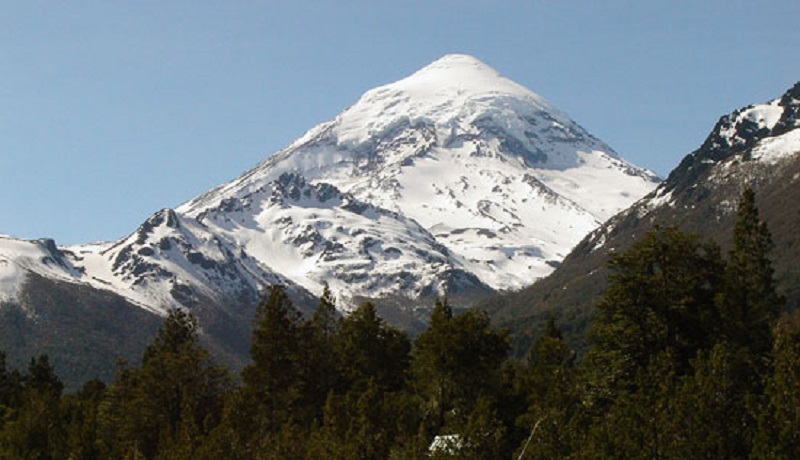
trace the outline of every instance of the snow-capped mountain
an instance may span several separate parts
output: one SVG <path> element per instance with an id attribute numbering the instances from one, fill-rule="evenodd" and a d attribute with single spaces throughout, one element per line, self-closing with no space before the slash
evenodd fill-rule
<path id="1" fill-rule="evenodd" d="M 469 273 L 492 289 L 518 289 L 549 273 L 583 235 L 655 187 L 657 178 L 650 172 L 629 164 L 540 96 L 506 78 L 471 56 L 449 54 L 403 80 L 369 91 L 336 118 L 318 126 L 241 177 L 179 207 L 177 213 L 197 219 L 226 202 L 246 199 L 287 173 L 300 175 L 311 184 L 329 184 L 357 199 L 416 222 L 440 248 L 443 263 L 460 273 Z M 315 256 L 290 243 L 283 258 L 298 268 L 281 273 L 316 293 L 325 280 L 341 291 L 368 296 L 375 292 L 346 285 Z M 273 249 L 264 247 L 262 239 L 240 238 L 234 228 L 226 234 L 266 260 Z M 411 297 L 432 290 L 444 293 L 435 283 L 424 282 L 396 292 Z M 380 273 L 384 267 L 379 262 L 374 268 Z"/>
<path id="2" fill-rule="evenodd" d="M 326 282 L 342 297 L 406 297 L 518 289 L 549 273 L 584 235 L 655 187 L 657 176 L 627 162 L 541 97 L 506 78 L 471 56 L 449 54 L 403 80 L 371 90 L 333 120 L 319 125 L 242 176 L 172 210 L 159 211 L 127 238 L 114 243 L 58 248 L 51 243 L 4 240 L 0 254 L 7 267 L 5 297 L 12 297 L 21 267 L 49 276 L 111 290 L 153 311 L 231 298 L 250 298 L 265 283 L 283 283 L 318 295 Z M 21 262 L 36 259 L 53 263 Z"/>
<path id="3" fill-rule="evenodd" d="M 442 294 L 472 298 L 501 290 L 519 289 L 550 273 L 583 236 L 657 186 L 655 174 L 630 164 L 540 96 L 506 78 L 472 56 L 448 55 L 402 80 L 371 90 L 331 121 L 319 125 L 245 174 L 176 208 L 158 211 L 129 236 L 116 242 L 60 247 L 50 240 L 27 241 L 0 237 L 0 303 L 20 305 L 28 317 L 37 320 L 37 306 L 31 303 L 32 279 L 115 294 L 107 302 L 123 302 L 160 315 L 172 307 L 185 307 L 197 312 L 205 331 L 218 343 L 245 336 L 261 286 L 276 283 L 287 285 L 293 296 L 310 307 L 327 282 L 348 308 L 350 299 L 388 299 L 405 306 Z M 246 345 L 223 344 L 226 353 L 239 354 Z"/>
<path id="4" fill-rule="evenodd" d="M 745 187 L 752 187 L 756 194 L 756 203 L 773 236 L 775 246 L 772 255 L 778 290 L 787 297 L 790 310 L 800 307 L 800 252 L 797 243 L 797 229 L 800 224 L 797 202 L 800 198 L 800 82 L 782 96 L 766 103 L 750 105 L 720 118 L 700 148 L 685 157 L 676 169 L 652 192 L 587 235 L 573 250 L 554 273 L 525 290 L 494 300 L 496 322 L 512 327 L 516 324 L 543 324 L 547 317 L 554 312 L 579 323 L 575 318 L 592 318 L 594 303 L 605 289 L 607 272 L 605 265 L 610 252 L 624 250 L 655 225 L 677 225 L 684 231 L 697 232 L 726 246 L 729 242 L 739 198 Z M 579 327 L 574 330 L 576 338 L 584 331 Z M 516 331 L 523 334 L 531 331 Z"/>

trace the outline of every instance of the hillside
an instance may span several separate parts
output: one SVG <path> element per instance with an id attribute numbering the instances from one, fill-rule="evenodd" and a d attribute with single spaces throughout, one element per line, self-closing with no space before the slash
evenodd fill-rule
<path id="1" fill-rule="evenodd" d="M 582 240 L 551 275 L 526 289 L 485 302 L 497 324 L 509 327 L 519 338 L 518 349 L 524 350 L 532 335 L 542 332 L 547 315 L 553 314 L 564 327 L 572 343 L 582 348 L 584 331 L 594 314 L 594 305 L 606 287 L 607 270 L 605 264 L 610 253 L 623 251 L 655 225 L 665 226 L 674 225 L 686 231 L 699 233 L 720 243 L 725 251 L 728 246 L 738 198 L 747 185 L 756 191 L 756 203 L 773 236 L 775 245 L 772 255 L 779 292 L 787 297 L 787 309 L 796 309 L 800 303 L 800 248 L 796 229 L 800 223 L 800 209 L 796 204 L 800 197 L 800 82 L 775 100 L 742 108 L 720 119 L 700 148 L 689 154 L 658 188 L 626 210 L 612 218 Z"/>

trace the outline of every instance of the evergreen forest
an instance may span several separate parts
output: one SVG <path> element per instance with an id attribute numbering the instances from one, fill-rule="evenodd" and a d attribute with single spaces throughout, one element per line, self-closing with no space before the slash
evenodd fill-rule
<path id="1" fill-rule="evenodd" d="M 25 371 L 11 370 L 0 352 L 0 459 L 8 459 L 498 459 L 688 459 L 800 459 L 800 314 L 782 312 L 783 301 L 774 288 L 770 232 L 758 215 L 753 192 L 746 189 L 740 200 L 731 250 L 724 254 L 716 243 L 671 227 L 655 227 L 624 253 L 613 254 L 609 262 L 612 274 L 587 336 L 588 350 L 582 357 L 569 348 L 553 318 L 522 359 L 511 356 L 508 332 L 494 329 L 487 314 L 475 308 L 456 314 L 446 298 L 435 302 L 428 329 L 414 339 L 380 319 L 375 304 L 366 302 L 341 317 L 330 292 L 327 288 L 314 313 L 304 318 L 281 286 L 268 286 L 256 310 L 252 331 L 250 364 L 236 375 L 217 363 L 199 342 L 202 333 L 194 316 L 183 310 L 172 311 L 137 365 L 121 362 L 111 382 L 91 381 L 68 395 L 45 354 L 31 359 Z"/>

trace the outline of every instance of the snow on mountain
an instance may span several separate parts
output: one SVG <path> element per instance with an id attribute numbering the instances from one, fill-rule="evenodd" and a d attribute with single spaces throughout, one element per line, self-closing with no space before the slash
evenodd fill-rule
<path id="1" fill-rule="evenodd" d="M 53 240 L 45 239 L 30 241 L 17 239 L 6 235 L 0 235 L 0 302 L 11 302 L 17 300 L 26 277 L 31 272 L 59 280 L 70 280 L 80 276 L 80 271 L 65 260 Z"/>
<path id="2" fill-rule="evenodd" d="M 773 138 L 766 139 L 754 148 L 751 154 L 753 159 L 768 163 L 775 164 L 783 159 L 796 154 L 800 149 L 800 132 L 795 130 Z"/>
<path id="3" fill-rule="evenodd" d="M 448 55 L 402 80 L 371 90 L 334 119 L 319 125 L 242 176 L 174 209 L 157 212 L 133 233 L 119 242 L 58 248 L 50 241 L 25 242 L 4 237 L 0 242 L 0 287 L 9 299 L 16 293 L 26 270 L 113 291 L 156 313 L 174 306 L 225 305 L 226 299 L 249 299 L 265 284 L 282 282 L 298 292 L 320 293 L 325 282 L 342 297 L 407 298 L 455 293 L 467 294 L 521 288 L 550 273 L 585 234 L 657 186 L 656 175 L 629 163 L 540 96 L 506 78 L 472 56 Z M 747 116 L 775 125 L 775 113 L 765 109 Z"/>
<path id="4" fill-rule="evenodd" d="M 797 137 L 796 128 L 800 126 L 800 82 L 790 89 L 781 97 L 763 104 L 756 104 L 748 106 L 721 117 L 700 148 L 685 157 L 679 165 L 659 187 L 656 195 L 665 196 L 669 193 L 675 195 L 696 187 L 696 179 L 710 173 L 710 179 L 718 181 L 732 172 L 739 175 L 743 161 L 749 167 L 754 167 L 767 162 L 775 163 L 782 158 L 793 155 L 797 150 Z M 749 164 L 752 159 L 762 160 Z"/>
<path id="5" fill-rule="evenodd" d="M 403 80 L 368 91 L 352 106 L 332 120 L 318 126 L 241 177 L 179 207 L 178 212 L 193 217 L 229 198 L 246 196 L 285 173 L 302 174 L 310 183 L 327 183 L 363 201 L 403 215 L 419 223 L 450 251 L 453 265 L 476 275 L 482 282 L 496 289 L 518 289 L 549 273 L 577 241 L 596 226 L 654 188 L 657 176 L 622 160 L 609 146 L 592 136 L 545 99 L 506 78 L 471 56 L 449 54 Z"/>
<path id="6" fill-rule="evenodd" d="M 170 210 L 162 210 L 151 217 L 128 237 L 115 243 L 92 244 L 58 248 L 52 240 L 25 241 L 8 237 L 0 238 L 0 301 L 11 302 L 18 300 L 28 274 L 33 273 L 57 280 L 86 285 L 120 294 L 131 302 L 156 313 L 164 313 L 167 309 L 181 306 L 192 307 L 200 298 L 222 301 L 225 297 L 242 296 L 247 290 L 253 298 L 264 283 L 278 283 L 291 284 L 243 253 L 238 252 L 191 220 L 182 219 Z"/>
<path id="7" fill-rule="evenodd" d="M 214 208 L 207 208 L 196 217 L 197 221 L 222 238 L 235 243 L 256 259 L 263 261 L 285 277 L 314 292 L 321 292 L 323 284 L 328 283 L 334 292 L 385 297 L 403 293 L 412 297 L 446 291 L 446 283 L 455 277 L 463 284 L 461 288 L 486 289 L 474 276 L 462 271 L 444 246 L 422 226 L 402 215 L 361 201 L 326 183 L 308 184 L 301 175 L 285 173 L 262 188 L 244 196 L 226 199 Z"/>
<path id="8" fill-rule="evenodd" d="M 257 292 L 261 284 L 268 282 L 283 282 L 282 278 L 227 242 L 221 239 L 193 220 L 182 218 L 173 211 L 166 208 L 153 215 L 130 236 L 112 245 L 91 245 L 71 248 L 70 258 L 87 269 L 91 276 L 86 282 L 99 286 L 107 286 L 144 306 L 160 308 L 183 305 L 190 306 L 205 298 L 221 301 L 224 296 L 238 297 L 246 291 Z"/>

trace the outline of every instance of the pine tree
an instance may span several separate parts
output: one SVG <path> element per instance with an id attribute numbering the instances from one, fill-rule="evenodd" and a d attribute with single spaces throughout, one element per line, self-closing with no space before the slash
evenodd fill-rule
<path id="1" fill-rule="evenodd" d="M 520 371 L 519 384 L 524 394 L 528 409 L 516 422 L 524 427 L 528 435 L 520 450 L 526 454 L 525 458 L 563 458 L 575 448 L 578 443 L 576 429 L 581 402 L 578 394 L 577 371 L 575 364 L 575 353 L 570 350 L 551 315 L 548 320 L 544 335 L 535 339 L 530 349 L 526 364 Z"/>
<path id="2" fill-rule="evenodd" d="M 410 344 L 405 334 L 387 325 L 378 315 L 374 304 L 365 302 L 339 322 L 338 331 L 334 337 L 334 347 L 339 368 L 336 385 L 326 399 L 322 423 L 310 436 L 307 458 L 346 458 L 383 459 L 387 457 L 392 446 L 407 434 L 405 397 L 402 392 L 408 367 Z"/>
<path id="3" fill-rule="evenodd" d="M 94 379 L 89 381 L 77 392 L 64 398 L 63 405 L 63 411 L 67 424 L 68 458 L 87 460 L 100 460 L 104 458 L 99 444 L 97 440 L 100 435 L 99 428 L 99 407 L 105 396 L 106 386 L 102 381 Z"/>
<path id="4" fill-rule="evenodd" d="M 722 316 L 723 333 L 727 341 L 735 348 L 746 348 L 752 356 L 753 369 L 758 377 L 765 378 L 769 371 L 769 354 L 772 349 L 772 328 L 776 322 L 779 310 L 785 300 L 776 293 L 773 276 L 774 272 L 768 255 L 773 246 L 770 233 L 765 222 L 760 219 L 755 203 L 755 195 L 752 189 L 748 188 L 742 193 L 737 214 L 738 218 L 733 231 L 733 247 L 729 253 L 725 273 L 725 290 L 717 299 Z"/>
<path id="5" fill-rule="evenodd" d="M 301 315 L 287 295 L 285 286 L 275 285 L 267 288 L 256 309 L 251 344 L 251 363 L 242 370 L 243 385 L 226 411 L 226 431 L 235 439 L 228 439 L 228 443 L 242 450 L 232 449 L 229 453 L 230 458 L 250 458 L 265 439 L 281 431 L 285 425 L 295 423 L 301 411 L 303 399 L 307 389 L 307 355 L 304 349 L 304 323 Z"/>
<path id="6" fill-rule="evenodd" d="M 667 459 L 683 457 L 672 454 L 675 441 L 675 423 L 682 423 L 675 416 L 674 408 L 680 379 L 676 374 L 676 361 L 668 349 L 650 356 L 649 366 L 635 370 L 634 380 L 637 390 L 622 392 L 600 417 L 595 418 L 589 432 L 586 445 L 582 446 L 577 458 Z"/>
<path id="7" fill-rule="evenodd" d="M 451 308 L 444 299 L 437 302 L 432 313 L 429 328 L 417 338 L 414 345 L 412 371 L 414 385 L 423 402 L 424 415 L 431 434 L 439 434 L 446 425 L 450 431 L 464 430 L 477 402 L 482 399 L 497 405 L 503 382 L 502 367 L 509 348 L 507 333 L 493 330 L 485 312 L 473 309 L 454 316 Z"/>
<path id="8" fill-rule="evenodd" d="M 747 458 L 750 452 L 755 431 L 756 420 L 752 405 L 756 396 L 750 391 L 749 379 L 742 377 L 747 373 L 748 364 L 739 348 L 732 347 L 729 343 L 723 340 L 710 350 L 702 351 L 694 362 L 694 375 L 686 376 L 683 380 L 676 419 L 681 420 L 681 425 L 672 430 L 672 437 L 683 439 L 686 445 L 691 447 L 691 453 L 700 458 Z"/>
<path id="9" fill-rule="evenodd" d="M 310 320 L 310 324 L 314 328 L 316 333 L 329 345 L 333 343 L 334 338 L 339 330 L 340 317 L 337 311 L 333 294 L 327 284 L 325 284 L 322 295 L 320 298 L 319 303 Z"/>
<path id="10" fill-rule="evenodd" d="M 64 386 L 56 374 L 54 367 L 50 364 L 48 355 L 44 354 L 30 360 L 27 374 L 23 380 L 25 389 L 47 394 L 51 395 L 57 398 L 61 396 Z"/>
<path id="11" fill-rule="evenodd" d="M 598 306 L 598 315 L 590 328 L 589 339 L 592 346 L 587 354 L 586 365 L 590 386 L 590 402 L 601 405 L 611 402 L 620 392 L 637 390 L 635 375 L 639 370 L 648 366 L 652 357 L 668 351 L 674 362 L 676 372 L 680 375 L 691 373 L 691 361 L 699 350 L 709 349 L 717 341 L 718 315 L 714 300 L 720 288 L 723 266 L 718 247 L 712 243 L 701 243 L 697 236 L 685 234 L 671 227 L 666 229 L 658 228 L 648 233 L 627 252 L 613 256 L 609 264 L 613 272 L 609 277 L 610 284 Z"/>
<path id="12" fill-rule="evenodd" d="M 507 428 L 501 421 L 501 417 L 497 412 L 496 403 L 494 395 L 481 396 L 476 400 L 463 429 L 459 432 L 459 437 L 462 443 L 462 447 L 456 450 L 457 458 L 467 460 L 475 460 L 509 458 L 510 448 L 508 443 Z"/>
<path id="13" fill-rule="evenodd" d="M 242 372 L 244 390 L 256 392 L 261 399 L 260 403 L 271 413 L 286 406 L 287 398 L 291 399 L 290 388 L 297 379 L 302 370 L 300 361 L 299 346 L 302 340 L 302 316 L 290 300 L 284 286 L 276 285 L 268 288 L 256 310 L 250 353 L 252 361 Z"/>
<path id="14" fill-rule="evenodd" d="M 16 413 L 11 421 L 6 422 L 0 435 L 0 453 L 11 458 L 55 459 L 65 457 L 67 448 L 66 429 L 62 419 L 61 404 L 62 384 L 49 360 L 48 356 L 44 354 L 30 360 L 26 374 L 21 379 L 23 385 L 19 389 L 19 399 Z"/>
<path id="15" fill-rule="evenodd" d="M 432 434 L 438 434 L 439 430 L 444 426 L 446 413 L 452 409 L 455 402 L 456 383 L 454 374 L 458 372 L 457 365 L 451 344 L 454 340 L 452 329 L 450 325 L 453 315 L 452 310 L 446 301 L 437 300 L 430 318 L 428 329 L 418 337 L 414 344 L 412 367 L 413 383 L 424 400 L 424 412 L 429 424 Z"/>
<path id="16" fill-rule="evenodd" d="M 6 365 L 6 356 L 4 352 L 0 351 L 0 429 L 2 429 L 6 421 L 10 419 L 19 406 L 22 387 L 22 376 L 15 370 L 9 370 Z"/>
<path id="17" fill-rule="evenodd" d="M 375 385 L 383 391 L 399 391 L 405 383 L 405 373 L 409 364 L 409 354 L 411 346 L 406 334 L 386 324 L 379 316 L 373 303 L 365 302 L 342 320 L 340 330 L 336 340 L 336 349 L 341 367 L 341 372 L 344 388 L 362 393 L 369 385 Z"/>
<path id="18" fill-rule="evenodd" d="M 595 411 L 588 450 L 597 456 L 633 458 L 645 451 L 648 458 L 744 458 L 750 455 L 755 436 L 756 416 L 763 393 L 764 379 L 771 372 L 771 329 L 782 301 L 775 291 L 771 264 L 767 256 L 772 244 L 766 225 L 759 218 L 752 189 L 743 194 L 733 235 L 733 246 L 724 262 L 714 244 L 700 244 L 698 239 L 671 229 L 656 229 L 634 245 L 630 251 L 612 258 L 611 285 L 598 306 L 599 314 L 590 331 L 592 347 L 587 355 L 588 401 Z"/>
<path id="19" fill-rule="evenodd" d="M 216 364 L 205 349 L 199 344 L 198 323 L 191 313 L 178 309 L 170 311 L 155 340 L 145 350 L 140 368 L 121 367 L 117 378 L 109 389 L 101 406 L 100 414 L 102 435 L 107 458 L 119 458 L 136 455 L 146 458 L 166 455 L 172 451 L 194 451 L 220 420 L 224 400 L 232 384 L 228 372 Z"/>
<path id="20" fill-rule="evenodd" d="M 795 313 L 781 320 L 776 329 L 774 345 L 774 372 L 767 381 L 766 390 L 767 401 L 760 416 L 753 457 L 759 459 L 771 459 L 800 458 L 800 313 Z"/>
<path id="21" fill-rule="evenodd" d="M 339 363 L 336 351 L 336 341 L 341 325 L 341 319 L 337 311 L 333 296 L 327 284 L 324 289 L 317 308 L 306 325 L 308 376 L 309 385 L 308 392 L 308 405 L 310 409 L 308 424 L 316 419 L 319 423 L 322 419 L 324 406 L 330 392 L 340 390 Z"/>

